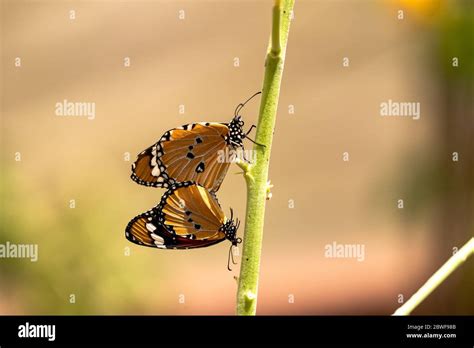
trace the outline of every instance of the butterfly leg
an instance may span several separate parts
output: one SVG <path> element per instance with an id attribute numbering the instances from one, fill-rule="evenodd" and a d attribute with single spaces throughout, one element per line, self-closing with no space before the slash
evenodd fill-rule
<path id="1" fill-rule="evenodd" d="M 248 136 L 249 133 L 255 128 L 257 127 L 254 125 L 252 125 L 245 135 L 245 139 L 246 138 L 255 144 L 261 146 L 266 147 L 265 145 L 261 144 L 260 144 L 256 142 L 250 138 Z"/>
<path id="2" fill-rule="evenodd" d="M 245 151 L 242 152 L 242 156 L 244 160 L 244 161 L 250 164 L 251 163 L 250 160 L 247 159 L 245 155 Z"/>
<path id="3" fill-rule="evenodd" d="M 228 263 L 227 267 L 229 271 L 232 271 L 231 267 L 230 269 L 230 265 L 231 259 L 234 265 L 236 264 L 233 257 L 232 249 L 233 245 L 231 243 L 229 250 L 228 259 Z"/>
<path id="4" fill-rule="evenodd" d="M 254 125 L 252 125 L 245 135 L 247 137 L 248 134 L 255 128 L 257 127 Z"/>
<path id="5" fill-rule="evenodd" d="M 245 137 L 253 143 L 260 146 L 265 147 L 266 147 L 266 145 L 258 143 L 250 138 L 249 137 Z"/>

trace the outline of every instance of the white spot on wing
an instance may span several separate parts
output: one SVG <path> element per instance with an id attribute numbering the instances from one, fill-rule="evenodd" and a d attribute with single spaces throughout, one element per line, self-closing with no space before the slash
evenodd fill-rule
<path id="1" fill-rule="evenodd" d="M 156 177 L 160 176 L 160 171 L 159 166 L 154 166 L 152 171 L 152 175 Z"/>
<path id="2" fill-rule="evenodd" d="M 152 223 L 146 223 L 146 226 L 147 230 L 153 233 L 156 229 L 156 225 L 155 227 Z"/>
<path id="3" fill-rule="evenodd" d="M 151 233 L 151 236 L 154 240 L 155 245 L 160 246 L 160 245 L 164 245 L 164 241 L 165 242 L 163 238 L 153 233 Z"/>

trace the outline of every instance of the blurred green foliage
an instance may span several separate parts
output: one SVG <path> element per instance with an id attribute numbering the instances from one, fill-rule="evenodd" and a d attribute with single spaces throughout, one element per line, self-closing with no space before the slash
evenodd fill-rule
<path id="1" fill-rule="evenodd" d="M 77 203 L 76 209 L 69 209 L 68 205 L 69 199 L 62 194 L 60 190 L 50 190 L 47 195 L 37 188 L 32 180 L 23 176 L 20 171 L 9 168 L 3 168 L 0 196 L 3 206 L 0 211 L 1 227 L 1 243 L 38 244 L 38 262 L 32 262 L 28 259 L 2 259 L 0 263 L 1 293 L 13 302 L 11 305 L 28 314 L 99 314 L 132 313 L 138 310 L 144 313 L 159 310 L 151 304 L 146 308 L 143 293 L 152 288 L 155 293 L 159 292 L 158 285 L 153 278 L 148 277 L 143 263 L 149 259 L 145 256 L 139 259 L 125 255 L 125 247 L 129 247 L 123 235 L 124 222 L 116 216 L 128 216 L 122 204 L 111 191 L 103 188 L 99 191 L 92 186 L 70 183 L 71 187 L 78 186 L 72 190 L 80 193 L 81 198 Z M 75 295 L 75 303 L 70 303 L 70 294 Z M 144 272 L 136 272 L 140 268 Z"/>
<path id="2" fill-rule="evenodd" d="M 437 29 L 439 37 L 438 56 L 442 70 L 447 78 L 454 79 L 461 79 L 470 80 L 472 85 L 472 79 L 474 76 L 474 2 L 469 0 L 468 1 L 450 2 L 448 7 L 442 13 L 439 24 Z M 452 61 L 453 57 L 459 57 L 459 66 L 453 70 Z"/>

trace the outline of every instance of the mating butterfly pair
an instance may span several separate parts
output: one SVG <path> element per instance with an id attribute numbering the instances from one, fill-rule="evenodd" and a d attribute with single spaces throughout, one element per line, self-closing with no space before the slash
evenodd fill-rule
<path id="1" fill-rule="evenodd" d="M 259 91 L 245 102 L 238 105 L 230 123 L 192 123 L 166 132 L 159 141 L 139 154 L 137 160 L 132 166 L 132 179 L 139 184 L 147 186 L 168 188 L 160 203 L 149 211 L 132 219 L 126 227 L 126 238 L 136 244 L 164 249 L 184 249 L 204 247 L 218 243 L 226 239 L 230 241 L 229 262 L 232 256 L 232 247 L 240 243 L 241 239 L 236 237 L 239 221 L 233 221 L 232 210 L 230 219 L 225 218 L 215 193 L 220 187 L 229 167 L 230 162 L 218 160 L 220 152 L 229 149 L 243 148 L 243 141 L 252 129 L 245 133 L 243 129 L 244 123 L 239 113 L 248 101 L 260 93 Z"/>

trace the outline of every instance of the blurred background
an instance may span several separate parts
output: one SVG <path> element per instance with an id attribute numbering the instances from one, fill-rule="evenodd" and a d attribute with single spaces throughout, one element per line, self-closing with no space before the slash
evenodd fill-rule
<path id="1" fill-rule="evenodd" d="M 197 121 L 229 122 L 236 105 L 261 89 L 266 51 L 270 33 L 272 1 L 67 1 L 39 1 L 5 0 L 1 2 L 2 74 L 0 243 L 39 244 L 39 261 L 24 259 L 0 259 L 0 314 L 234 314 L 238 266 L 231 272 L 226 271 L 228 242 L 204 249 L 187 251 L 157 250 L 132 245 L 124 238 L 124 229 L 130 219 L 157 204 L 164 190 L 136 185 L 130 178 L 130 167 L 137 154 L 157 140 L 167 129 Z M 473 235 L 474 190 L 473 33 L 474 14 L 472 1 L 296 1 L 291 28 L 270 168 L 273 197 L 267 204 L 258 307 L 258 314 L 390 314 L 412 295 L 445 261 Z M 474 314 L 474 260 L 469 260 L 415 310 L 414 314 Z M 233 164 L 218 194 L 226 214 L 231 206 L 241 219 L 245 216 L 245 182 Z M 380 103 L 390 100 L 421 103 L 421 118 L 416 121 L 406 117 L 380 117 Z M 96 118 L 55 116 L 55 104 L 65 100 L 96 103 Z M 325 244 L 364 244 L 365 260 L 325 258 Z M 258 100 L 248 104 L 242 112 L 247 126 L 257 122 Z M 404 200 L 404 209 L 398 209 L 398 199 Z M 460 154 L 458 162 L 452 160 L 453 152 Z M 343 152 L 348 152 L 350 161 L 343 161 Z M 349 58 L 349 66 L 343 66 L 344 57 Z"/>

